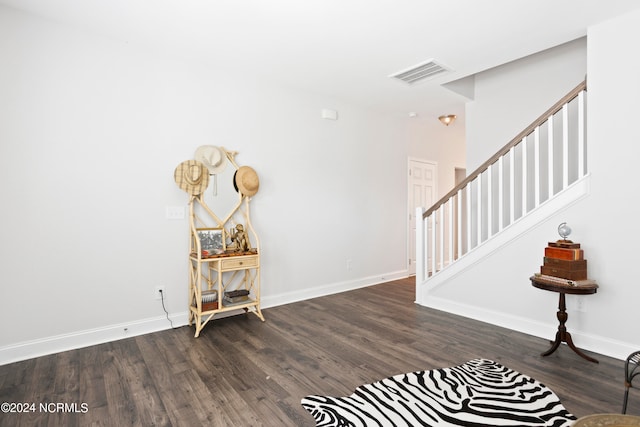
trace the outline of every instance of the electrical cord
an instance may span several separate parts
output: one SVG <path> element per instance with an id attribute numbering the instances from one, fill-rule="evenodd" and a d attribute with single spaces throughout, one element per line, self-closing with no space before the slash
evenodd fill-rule
<path id="1" fill-rule="evenodd" d="M 164 293 L 161 288 L 159 291 L 161 295 L 161 301 L 163 309 L 166 315 L 167 320 L 169 321 L 172 329 L 176 329 L 173 324 L 172 320 L 170 318 L 167 310 L 165 306 L 164 299 Z"/>

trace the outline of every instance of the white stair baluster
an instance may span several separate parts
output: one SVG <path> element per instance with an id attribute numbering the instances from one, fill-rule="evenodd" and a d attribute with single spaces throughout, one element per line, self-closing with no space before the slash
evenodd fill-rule
<path id="1" fill-rule="evenodd" d="M 493 170 L 492 165 L 489 165 L 486 172 L 487 172 L 487 238 L 490 238 L 493 234 L 493 174 Z"/>
<path id="2" fill-rule="evenodd" d="M 548 195 L 547 199 L 551 199 L 554 194 L 554 141 L 553 137 L 554 125 L 553 115 L 551 115 L 547 122 L 548 136 L 547 140 L 548 152 L 548 158 L 547 162 L 548 172 Z"/>
<path id="3" fill-rule="evenodd" d="M 444 230 L 444 209 L 446 205 L 442 205 L 438 210 L 440 214 L 440 226 L 438 227 L 438 231 L 439 237 L 438 235 L 439 250 L 438 257 L 439 264 L 438 272 L 444 268 L 444 235 L 445 237 Z"/>
<path id="4" fill-rule="evenodd" d="M 522 196 L 522 211 L 521 216 L 524 216 L 527 212 L 528 186 L 527 181 L 527 173 L 528 175 L 527 166 L 527 139 L 528 138 L 524 137 L 521 143 L 522 153 Z"/>
<path id="5" fill-rule="evenodd" d="M 539 131 L 539 127 L 536 127 L 534 131 L 534 206 L 538 207 L 540 203 L 540 150 Z"/>
<path id="6" fill-rule="evenodd" d="M 515 220 L 515 146 L 510 149 L 510 172 L 509 170 L 510 178 L 510 187 L 509 185 L 510 193 L 510 199 L 509 203 L 510 217 L 509 225 L 513 224 Z"/>
<path id="7" fill-rule="evenodd" d="M 448 264 L 452 263 L 454 259 L 453 253 L 454 247 L 454 238 L 453 234 L 454 228 L 454 196 L 452 196 L 447 203 L 448 205 L 448 226 L 447 224 L 448 232 Z"/>
<path id="8" fill-rule="evenodd" d="M 477 226 L 477 239 L 476 246 L 481 244 L 482 240 L 482 198 L 482 173 L 480 173 L 476 179 L 477 185 L 477 222 L 476 220 Z"/>
<path id="9" fill-rule="evenodd" d="M 466 217 L 466 226 L 467 248 L 467 253 L 472 247 L 472 230 L 471 223 L 472 225 L 471 205 L 472 205 L 471 201 L 472 191 L 471 192 L 472 182 L 468 182 L 465 189 L 466 195 L 466 210 L 467 214 Z"/>
<path id="10" fill-rule="evenodd" d="M 504 175 L 503 168 L 504 170 L 503 156 L 501 156 L 498 161 L 498 231 L 502 231 L 504 225 L 504 221 L 503 217 L 504 213 L 503 205 L 504 201 L 504 194 L 503 196 L 504 189 L 504 185 L 503 181 L 504 179 Z"/>
<path id="11" fill-rule="evenodd" d="M 562 118 L 563 126 L 562 130 L 563 146 L 563 184 L 562 189 L 566 189 L 568 185 L 569 165 L 569 154 L 568 119 L 568 104 L 565 104 L 562 109 Z"/>
<path id="12" fill-rule="evenodd" d="M 463 235 L 462 228 L 462 222 L 463 202 L 462 198 L 463 192 L 460 188 L 457 193 L 457 235 L 457 257 L 455 258 L 460 258 L 462 255 L 462 244 L 463 240 L 462 239 Z"/>
<path id="13" fill-rule="evenodd" d="M 430 215 L 431 221 L 431 236 L 430 243 L 431 251 L 430 249 L 431 261 L 431 274 L 436 274 L 436 225 L 435 221 L 436 215 L 435 211 Z"/>
<path id="14" fill-rule="evenodd" d="M 578 107 L 579 111 L 578 118 L 578 153 L 578 177 L 581 178 L 585 175 L 585 156 L 584 158 L 585 150 L 584 125 L 585 114 L 584 111 L 584 91 L 581 91 L 578 96 Z"/>

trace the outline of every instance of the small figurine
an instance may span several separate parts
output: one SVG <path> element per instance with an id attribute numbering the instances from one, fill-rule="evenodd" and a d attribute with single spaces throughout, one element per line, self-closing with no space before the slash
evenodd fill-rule
<path id="1" fill-rule="evenodd" d="M 248 236 L 244 230 L 243 224 L 237 224 L 234 231 L 232 227 L 229 234 L 232 241 L 235 246 L 238 250 L 242 252 L 246 252 L 250 250 L 251 246 Z"/>

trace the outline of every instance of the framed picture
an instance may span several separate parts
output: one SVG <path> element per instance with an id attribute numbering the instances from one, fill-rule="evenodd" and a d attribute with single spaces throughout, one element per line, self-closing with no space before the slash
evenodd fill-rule
<path id="1" fill-rule="evenodd" d="M 211 256 L 224 253 L 225 249 L 224 228 L 200 228 L 196 230 L 199 239 L 203 257 Z"/>

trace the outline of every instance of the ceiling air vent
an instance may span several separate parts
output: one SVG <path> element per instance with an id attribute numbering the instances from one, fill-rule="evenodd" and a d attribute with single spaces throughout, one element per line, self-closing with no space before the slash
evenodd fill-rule
<path id="1" fill-rule="evenodd" d="M 427 61 L 388 76 L 401 81 L 411 85 L 451 70 L 431 59 Z"/>

